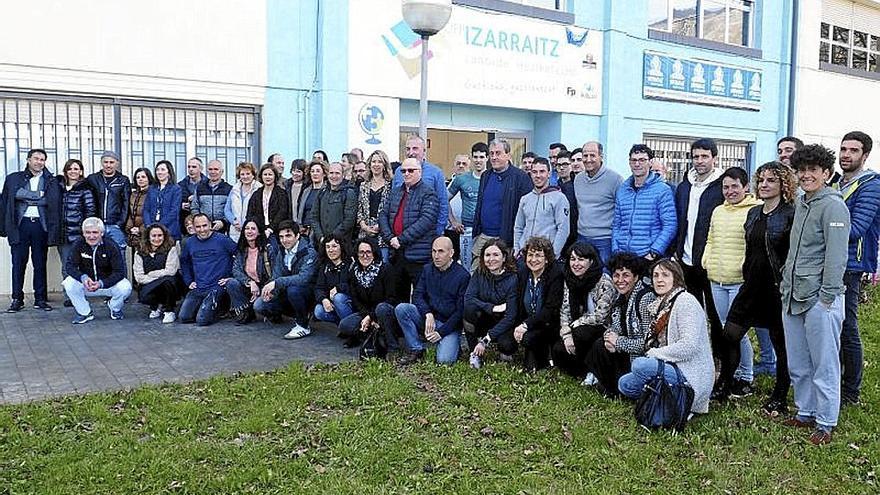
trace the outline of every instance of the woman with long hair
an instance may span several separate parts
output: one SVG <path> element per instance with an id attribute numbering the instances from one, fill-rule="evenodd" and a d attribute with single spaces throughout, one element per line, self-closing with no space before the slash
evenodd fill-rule
<path id="1" fill-rule="evenodd" d="M 349 273 L 352 267 L 352 262 L 347 249 L 348 242 L 341 237 L 331 233 L 321 242 L 320 258 L 314 290 L 316 305 L 314 311 L 316 320 L 337 323 L 353 313 L 349 283 Z"/>
<path id="2" fill-rule="evenodd" d="M 167 324 L 175 321 L 175 309 L 177 302 L 182 294 L 180 288 L 182 284 L 178 277 L 178 273 L 180 265 L 178 247 L 166 226 L 157 223 L 153 223 L 146 227 L 134 257 L 134 277 L 139 286 L 139 302 L 150 307 L 149 319 L 163 317 L 162 322 Z"/>
<path id="3" fill-rule="evenodd" d="M 562 287 L 563 283 L 562 271 L 556 262 L 552 243 L 545 237 L 535 236 L 527 239 L 522 250 L 525 262 L 518 274 L 518 324 L 513 330 L 514 340 L 524 348 L 524 367 L 528 370 L 537 370 L 545 368 L 549 365 L 550 346 L 559 332 L 560 311 L 563 291 Z"/>
<path id="4" fill-rule="evenodd" d="M 150 223 L 158 223 L 166 227 L 174 240 L 181 240 L 180 224 L 180 206 L 182 199 L 182 189 L 175 181 L 174 167 L 168 160 L 161 160 L 155 166 L 156 182 L 148 191 L 144 207 L 145 220 Z"/>
<path id="5" fill-rule="evenodd" d="M 726 322 L 730 307 L 741 287 L 743 280 L 742 268 L 745 256 L 746 244 L 744 225 L 749 209 L 762 203 L 748 192 L 749 184 L 747 173 L 741 168 L 733 167 L 728 169 L 721 175 L 722 189 L 725 201 L 713 210 L 702 260 L 711 288 L 715 308 L 722 325 Z M 713 398 L 724 401 L 728 396 L 741 397 L 752 395 L 753 369 L 753 350 L 749 339 L 744 337 L 735 345 L 740 346 L 741 361 L 731 381 L 719 381 L 716 393 Z M 728 344 L 722 336 L 715 336 L 714 349 L 719 358 Z"/>
<path id="6" fill-rule="evenodd" d="M 62 199 L 61 210 L 62 235 L 61 242 L 58 247 L 58 251 L 61 264 L 62 280 L 67 276 L 65 268 L 67 258 L 74 243 L 82 236 L 81 225 L 86 218 L 96 216 L 97 208 L 93 191 L 85 179 L 83 163 L 77 159 L 69 159 L 64 165 L 62 175 L 58 177 L 58 183 L 62 185 L 61 195 Z M 64 307 L 73 307 L 63 290 L 65 298 Z"/>
<path id="7" fill-rule="evenodd" d="M 299 204 L 307 183 L 306 170 L 309 163 L 302 159 L 296 159 L 292 161 L 290 169 L 291 177 L 285 181 L 284 185 L 290 206 L 290 218 L 300 224 L 302 219 L 299 216 Z"/>
<path id="8" fill-rule="evenodd" d="M 373 237 L 378 239 L 384 260 L 388 261 L 389 248 L 380 234 L 378 219 L 379 214 L 386 205 L 390 194 L 393 175 L 387 155 L 382 150 L 376 150 L 370 154 L 367 162 L 369 166 L 365 179 L 360 186 L 358 199 L 357 218 L 357 224 L 359 228 L 359 237 Z"/>
<path id="9" fill-rule="evenodd" d="M 143 167 L 135 170 L 133 177 L 133 185 L 129 201 L 129 209 L 125 229 L 128 236 L 128 244 L 136 251 L 141 239 L 144 223 L 144 217 L 143 215 L 145 202 L 149 188 L 156 183 L 153 174 L 148 168 Z"/>
<path id="10" fill-rule="evenodd" d="M 682 268 L 675 260 L 663 259 L 654 264 L 652 272 L 653 286 L 657 297 L 650 305 L 649 310 L 653 317 L 645 341 L 645 355 L 634 358 L 630 371 L 619 378 L 618 385 L 621 394 L 631 399 L 637 399 L 641 394 L 647 381 L 656 375 L 660 361 L 676 365 L 684 378 L 694 390 L 694 398 L 691 409 L 692 413 L 707 413 L 714 377 L 714 363 L 707 329 L 706 316 L 699 301 L 687 291 Z M 678 375 L 672 366 L 664 366 L 664 376 L 669 383 L 678 383 Z"/>
<path id="11" fill-rule="evenodd" d="M 790 232 L 794 217 L 797 182 L 793 170 L 779 162 L 768 162 L 757 168 L 754 177 L 754 186 L 762 205 L 754 206 L 748 211 L 745 222 L 745 260 L 742 266 L 744 281 L 730 308 L 724 330 L 724 336 L 729 342 L 738 342 L 751 327 L 767 328 L 776 356 L 776 375 L 774 388 L 763 407 L 765 413 L 774 417 L 787 414 L 787 397 L 790 381 L 782 319 L 782 305 L 779 285 L 782 279 L 782 270 L 788 255 Z M 739 346 L 728 345 L 721 357 L 721 374 L 720 381 L 729 383 L 740 360 Z"/>
<path id="12" fill-rule="evenodd" d="M 268 238 L 277 233 L 279 224 L 283 221 L 289 219 L 289 207 L 286 200 L 286 193 L 279 183 L 280 177 L 276 168 L 270 162 L 261 166 L 258 177 L 262 184 L 259 194 L 253 194 L 249 202 L 246 219 L 255 221 L 263 234 Z"/>
<path id="13" fill-rule="evenodd" d="M 242 228 L 242 234 L 239 238 L 237 251 L 233 260 L 232 279 L 228 280 L 226 288 L 231 300 L 231 310 L 235 316 L 237 325 L 245 325 L 255 320 L 254 303 L 261 293 L 264 286 L 273 279 L 272 263 L 275 259 L 278 251 L 278 246 L 272 241 L 267 239 L 254 220 L 246 220 Z"/>
<path id="14" fill-rule="evenodd" d="M 482 248 L 479 259 L 479 265 L 471 277 L 465 296 L 464 317 L 464 329 L 471 353 L 469 360 L 471 367 L 480 369 L 485 352 L 490 345 L 497 343 L 501 359 L 509 361 L 517 349 L 517 343 L 513 335 L 513 329 L 516 319 L 518 307 L 517 271 L 513 255 L 504 241 L 498 238 L 491 238 Z"/>
<path id="15" fill-rule="evenodd" d="M 352 305 L 354 312 L 341 320 L 339 324 L 340 336 L 348 338 L 344 347 L 354 347 L 360 344 L 370 330 L 383 332 L 386 336 L 387 344 L 393 348 L 395 322 L 394 311 L 394 284 L 391 274 L 391 268 L 388 263 L 383 262 L 377 241 L 370 237 L 356 241 L 356 260 L 352 267 L 349 277 L 349 287 Z"/>
<path id="16" fill-rule="evenodd" d="M 250 200 L 254 193 L 261 187 L 261 183 L 256 180 L 256 170 L 253 164 L 248 162 L 242 162 L 236 168 L 236 175 L 237 181 L 233 186 L 225 206 L 224 213 L 226 219 L 230 226 L 229 233 L 230 238 L 237 242 L 239 241 L 243 224 L 245 220 Z"/>
<path id="17" fill-rule="evenodd" d="M 587 371 L 584 361 L 588 351 L 595 342 L 601 338 L 610 321 L 611 310 L 618 295 L 610 276 L 603 272 L 603 265 L 598 252 L 589 242 L 577 242 L 570 247 L 564 260 L 563 273 L 562 302 L 560 312 L 560 327 L 559 338 L 553 346 L 551 353 L 554 365 L 567 374 L 580 379 L 585 379 L 585 384 L 595 384 L 595 376 L 586 377 Z"/>

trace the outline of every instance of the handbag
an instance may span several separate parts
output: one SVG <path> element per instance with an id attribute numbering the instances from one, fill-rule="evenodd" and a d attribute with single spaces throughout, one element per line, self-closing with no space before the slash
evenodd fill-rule
<path id="1" fill-rule="evenodd" d="M 694 391 L 676 364 L 658 360 L 657 374 L 645 383 L 643 390 L 635 405 L 635 416 L 638 423 L 648 429 L 671 429 L 677 431 L 683 430 L 689 418 L 694 398 Z M 664 368 L 667 365 L 671 366 L 677 374 L 678 383 L 669 383 L 664 376 Z"/>
<path id="2" fill-rule="evenodd" d="M 372 327 L 366 339 L 361 345 L 359 353 L 360 360 L 379 359 L 383 359 L 386 357 L 388 350 L 386 340 L 385 342 L 384 330 L 379 327 Z"/>

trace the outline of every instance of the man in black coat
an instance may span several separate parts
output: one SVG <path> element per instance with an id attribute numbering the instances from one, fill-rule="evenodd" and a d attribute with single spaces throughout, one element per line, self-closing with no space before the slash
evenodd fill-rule
<path id="1" fill-rule="evenodd" d="M 61 233 L 60 223 L 61 190 L 56 178 L 45 167 L 47 152 L 41 149 L 32 149 L 28 152 L 26 168 L 22 171 L 13 173 L 7 176 L 0 198 L 0 237 L 7 237 L 12 256 L 12 301 L 7 311 L 12 314 L 24 308 L 24 278 L 29 256 L 33 267 L 34 308 L 49 311 L 53 308 L 47 303 L 47 255 L 49 245 L 59 245 Z"/>

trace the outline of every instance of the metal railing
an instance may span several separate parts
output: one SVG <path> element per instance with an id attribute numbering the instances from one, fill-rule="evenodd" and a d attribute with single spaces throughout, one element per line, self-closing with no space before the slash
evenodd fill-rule
<path id="1" fill-rule="evenodd" d="M 655 157 L 664 162 L 668 169 L 667 180 L 673 184 L 678 184 L 683 180 L 691 165 L 690 144 L 698 138 L 649 135 L 644 135 L 644 141 L 655 153 Z M 752 143 L 735 141 L 715 140 L 718 147 L 718 165 L 724 169 L 732 167 L 741 167 L 748 171 L 750 168 Z"/>

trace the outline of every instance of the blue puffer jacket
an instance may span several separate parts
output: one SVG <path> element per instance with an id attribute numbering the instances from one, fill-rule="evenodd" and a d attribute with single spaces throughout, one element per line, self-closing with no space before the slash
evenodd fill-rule
<path id="1" fill-rule="evenodd" d="M 422 181 L 418 181 L 409 191 L 403 214 L 403 230 L 398 237 L 405 259 L 409 261 L 422 263 L 431 261 L 431 246 L 436 234 L 436 225 L 437 213 L 439 206 L 437 197 L 433 190 Z M 404 191 L 404 185 L 392 189 L 386 207 L 379 213 L 379 225 L 383 239 L 390 245 L 390 240 L 395 236 L 393 232 L 393 224 L 399 208 Z"/>
<path id="2" fill-rule="evenodd" d="M 877 272 L 878 256 L 878 237 L 880 237 L 880 177 L 877 173 L 866 171 L 850 183 L 840 188 L 850 213 L 851 229 L 849 237 L 847 271 L 853 271 L 867 273 L 873 273 Z"/>
<path id="3" fill-rule="evenodd" d="M 614 215 L 612 225 L 612 252 L 631 252 L 641 256 L 651 253 L 661 255 L 666 252 L 676 233 L 677 223 L 674 200 L 670 188 L 657 174 L 652 172 L 641 187 L 635 189 L 632 175 L 621 185 L 616 194 Z"/>
<path id="4" fill-rule="evenodd" d="M 181 240 L 180 219 L 179 220 L 180 211 L 180 206 L 182 199 L 182 191 L 179 185 L 170 183 L 160 190 L 158 185 L 151 185 L 148 190 L 143 209 L 143 219 L 145 225 L 150 225 L 157 222 L 157 214 L 159 219 L 158 222 L 167 228 L 175 240 Z"/>

